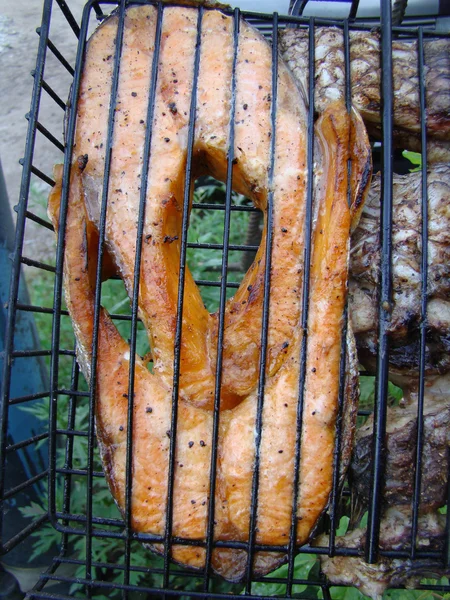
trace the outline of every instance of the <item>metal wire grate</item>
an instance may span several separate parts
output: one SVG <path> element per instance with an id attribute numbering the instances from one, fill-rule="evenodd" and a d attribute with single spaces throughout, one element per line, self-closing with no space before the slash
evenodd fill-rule
<path id="1" fill-rule="evenodd" d="M 259 446 L 255 452 L 249 541 L 214 541 L 214 507 L 225 306 L 228 291 L 239 287 L 239 281 L 229 281 L 229 252 L 255 251 L 258 246 L 230 243 L 233 213 L 255 211 L 254 207 L 233 203 L 232 177 L 237 54 L 240 16 L 257 25 L 272 42 L 272 88 L 271 123 L 275 132 L 278 71 L 278 32 L 287 26 L 300 26 L 309 30 L 309 105 L 314 107 L 314 29 L 321 25 L 337 25 L 344 33 L 347 110 L 351 105 L 349 33 L 352 28 L 373 28 L 354 21 L 354 14 L 342 22 L 320 19 L 223 10 L 234 18 L 231 126 L 228 155 L 225 198 L 222 204 L 193 203 L 192 210 L 222 211 L 224 236 L 221 244 L 188 242 L 191 171 L 196 109 L 196 88 L 200 59 L 202 16 L 207 8 L 199 8 L 198 26 L 185 179 L 175 346 L 167 510 L 167 519 L 164 536 L 136 533 L 131 528 L 131 478 L 133 402 L 128 404 L 126 503 L 125 518 L 97 514 L 98 500 L 107 490 L 96 446 L 94 422 L 101 280 L 115 104 L 118 86 L 125 11 L 128 4 L 147 4 L 143 1 L 88 1 L 79 26 L 64 0 L 45 0 L 37 57 L 21 188 L 11 281 L 2 386 L 0 445 L 0 539 L 3 554 L 30 546 L 31 535 L 50 527 L 60 534 L 58 549 L 53 551 L 29 598 L 69 598 L 74 583 L 85 597 L 139 591 L 148 595 L 222 598 L 263 597 L 266 593 L 259 583 L 278 584 L 277 596 L 290 597 L 302 591 L 302 597 L 333 597 L 332 587 L 315 568 L 307 579 L 294 576 L 296 554 L 360 556 L 361 548 L 336 546 L 336 534 L 344 505 L 348 505 L 348 489 L 340 495 L 338 466 L 341 449 L 341 427 L 337 431 L 332 495 L 323 525 L 330 533 L 328 546 L 295 545 L 303 400 L 306 372 L 306 334 L 301 345 L 300 397 L 298 402 L 294 492 L 290 541 L 284 546 L 261 545 L 256 540 L 259 474 Z M 450 559 L 449 542 L 443 552 L 419 550 L 416 545 L 422 468 L 426 338 L 428 213 L 427 208 L 427 147 L 424 64 L 424 37 L 437 35 L 428 26 L 391 27 L 391 2 L 381 0 L 382 136 L 381 153 L 382 193 L 382 250 L 379 322 L 379 345 L 376 375 L 372 488 L 368 514 L 365 558 L 372 563 L 380 556 L 432 560 L 448 566 Z M 392 38 L 406 37 L 418 40 L 418 67 L 421 116 L 422 172 L 422 269 L 418 425 L 411 540 L 409 545 L 397 550 L 381 550 L 379 545 L 389 371 L 388 307 L 392 296 L 392 197 L 393 151 Z M 62 274 L 64 258 L 64 225 L 67 214 L 68 187 L 76 124 L 76 106 L 88 35 L 95 19 L 101 20 L 117 7 L 119 18 L 108 127 L 97 268 L 91 386 L 88 390 L 80 374 L 73 349 L 64 346 L 62 329 L 68 320 L 62 292 Z M 172 535 L 175 454 L 185 269 L 188 250 L 216 250 L 221 253 L 220 276 L 216 281 L 199 280 L 197 285 L 219 289 L 219 318 L 209 505 L 206 540 L 197 542 Z M 61 214 L 55 265 L 25 256 L 23 250 L 29 222 L 50 235 L 54 228 L 45 218 L 28 209 L 30 187 L 34 177 L 52 187 L 54 179 L 35 165 L 35 144 L 38 136 L 65 153 Z M 58 109 L 66 110 L 66 102 L 44 78 L 48 50 L 73 78 L 64 141 L 51 133 L 38 119 L 43 95 Z M 147 127 L 142 168 L 134 288 L 130 314 L 112 313 L 113 320 L 130 325 L 130 373 L 134 372 L 139 331 L 138 294 L 147 179 L 152 129 Z M 273 198 L 269 195 L 261 353 L 258 384 L 257 432 L 261 433 L 268 331 Z M 237 548 L 248 552 L 245 584 L 225 586 L 212 575 L 210 565 L 214 547 Z M 15 326 L 25 311 L 52 321 L 52 335 L 50 348 L 15 349 Z M 8 425 L 19 409 L 41 401 L 50 407 L 47 429 L 23 439 L 11 439 Z M 16 362 L 47 359 L 47 388 L 16 397 L 10 391 Z M 23 267 L 48 272 L 55 289 L 51 306 L 39 306 L 21 300 L 19 287 L 24 280 Z M 50 39 L 51 17 L 54 10 L 60 10 L 78 53 L 74 68 Z M 313 178 L 308 176 L 304 286 L 301 328 L 307 332 L 312 220 Z M 206 567 L 196 572 L 170 563 L 170 550 L 172 543 L 206 548 Z M 256 551 L 285 552 L 289 558 L 286 572 L 262 578 L 253 575 L 253 558 Z M 147 122 L 153 121 L 164 5 L 156 2 L 158 13 Z M 48 450 L 48 463 L 31 460 L 30 471 L 19 481 L 12 479 L 10 464 L 15 455 L 22 463 L 27 452 L 38 454 L 38 444 Z M 27 521 L 10 522 L 12 504 L 35 503 L 46 494 L 43 510 Z M 135 541 L 164 544 L 163 559 L 158 561 L 150 553 L 147 565 L 136 562 Z M 308 174 L 314 173 L 314 110 L 308 112 Z M 99 547 L 106 540 L 114 540 L 120 550 L 99 561 Z M 340 409 L 344 395 L 345 345 L 343 341 L 340 370 Z M 84 493 L 84 512 L 74 512 L 76 490 Z M 269 182 L 274 176 L 275 134 L 271 139 Z M 450 585 L 428 583 L 425 590 L 450 591 Z M 128 398 L 134 398 L 134 377 L 129 376 Z M 351 10 L 355 12 L 359 2 L 352 1 Z M 346 339 L 347 311 L 342 339 Z M 77 458 L 82 452 L 84 465 Z"/>

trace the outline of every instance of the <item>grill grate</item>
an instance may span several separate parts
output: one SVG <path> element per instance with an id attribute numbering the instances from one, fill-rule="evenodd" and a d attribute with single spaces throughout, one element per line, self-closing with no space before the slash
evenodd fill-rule
<path id="1" fill-rule="evenodd" d="M 296 577 L 295 558 L 321 554 L 359 556 L 360 548 L 335 546 L 343 502 L 348 502 L 349 490 L 339 493 L 339 472 L 335 466 L 330 504 L 324 524 L 330 531 L 329 546 L 295 546 L 303 400 L 306 374 L 307 334 L 302 339 L 297 425 L 293 509 L 290 540 L 284 547 L 256 543 L 259 473 L 259 442 L 261 437 L 269 311 L 273 192 L 269 193 L 265 280 L 258 393 L 256 452 L 252 488 L 251 527 L 248 541 L 213 542 L 217 449 L 226 291 L 239 288 L 239 281 L 229 281 L 229 252 L 257 251 L 257 246 L 231 243 L 232 214 L 254 212 L 253 207 L 233 204 L 232 183 L 236 81 L 235 77 L 240 16 L 255 24 L 271 39 L 273 52 L 271 125 L 275 132 L 278 64 L 278 32 L 289 25 L 309 28 L 309 105 L 314 107 L 314 29 L 320 25 L 338 25 L 344 32 L 347 110 L 351 107 L 349 30 L 374 26 L 353 21 L 358 2 L 352 2 L 350 19 L 339 22 L 323 19 L 241 12 L 237 9 L 224 11 L 234 17 L 231 125 L 224 204 L 194 203 L 191 210 L 222 211 L 224 236 L 222 243 L 188 242 L 188 216 L 196 107 L 196 88 L 200 59 L 202 17 L 206 9 L 199 7 L 199 13 L 185 179 L 175 346 L 167 520 L 164 536 L 133 533 L 131 526 L 131 477 L 133 402 L 128 405 L 125 519 L 96 514 L 96 504 L 106 488 L 97 453 L 94 424 L 99 321 L 102 287 L 101 277 L 115 109 L 123 39 L 125 0 L 90 1 L 86 5 L 80 27 L 64 0 L 45 0 L 38 50 L 25 154 L 13 259 L 3 373 L 0 442 L 0 525 L 2 552 L 6 555 L 16 547 L 29 552 L 31 534 L 50 529 L 60 534 L 58 548 L 52 547 L 47 565 L 28 598 L 70 598 L 70 586 L 76 583 L 84 597 L 137 591 L 159 597 L 172 596 L 241 598 L 247 596 L 291 596 L 303 591 L 302 597 L 333 597 L 333 590 L 315 566 L 307 579 Z M 424 64 L 424 37 L 437 35 L 425 26 L 391 27 L 391 2 L 381 0 L 382 131 L 381 160 L 382 183 L 382 250 L 379 323 L 379 345 L 376 375 L 372 493 L 369 507 L 365 556 L 369 563 L 381 557 L 433 559 L 437 565 L 450 564 L 449 542 L 444 552 L 418 550 L 417 543 L 422 461 L 426 339 L 428 241 L 426 123 Z M 417 39 L 422 151 L 422 266 L 418 427 L 410 546 L 393 551 L 379 548 L 389 370 L 389 307 L 392 296 L 392 242 L 393 112 L 391 43 L 396 36 Z M 86 389 L 72 349 L 64 346 L 63 329 L 68 317 L 62 293 L 62 272 L 64 257 L 64 224 L 67 216 L 68 184 L 62 186 L 61 219 L 55 265 L 22 255 L 29 222 L 42 230 L 54 230 L 48 221 L 29 209 L 30 186 L 35 177 L 51 187 L 54 179 L 34 164 L 37 135 L 65 153 L 63 181 L 68 182 L 75 134 L 76 106 L 87 39 L 95 16 L 99 21 L 117 7 L 120 18 L 114 61 L 108 127 L 97 269 L 91 387 Z M 175 453 L 185 269 L 188 249 L 220 251 L 221 257 L 219 281 L 198 280 L 199 286 L 219 288 L 219 319 L 208 523 L 206 542 L 172 536 Z M 67 108 L 59 93 L 43 78 L 48 50 L 73 78 L 64 144 L 38 120 L 43 95 L 59 109 Z M 211 557 L 215 546 L 247 550 L 246 584 L 226 586 L 211 575 Z M 52 321 L 51 347 L 17 350 L 14 331 L 23 312 Z M 49 360 L 45 390 L 14 397 L 10 389 L 16 361 L 27 361 L 32 369 L 32 359 Z M 48 400 L 49 416 L 46 430 L 23 439 L 11 439 L 8 425 L 21 408 Z M 41 306 L 22 300 L 19 287 L 24 281 L 23 267 L 48 273 L 55 285 L 52 306 Z M 308 176 L 306 221 L 305 270 L 301 327 L 307 332 L 312 220 L 313 178 Z M 170 548 L 173 543 L 206 548 L 206 568 L 196 572 L 170 564 Z M 50 38 L 51 14 L 59 9 L 65 18 L 68 36 L 72 36 L 77 55 L 74 69 Z M 135 274 L 140 272 L 141 253 L 152 129 L 147 127 L 141 181 Z M 113 320 L 130 326 L 130 374 L 134 372 L 139 333 L 138 302 L 139 276 L 135 275 L 131 314 L 112 313 Z M 253 575 L 253 558 L 256 551 L 288 553 L 287 569 L 264 578 Z M 147 121 L 152 123 L 164 7 L 157 2 L 158 13 Z M 48 462 L 31 460 L 30 472 L 19 481 L 11 479 L 13 457 L 22 462 L 37 452 L 38 444 L 48 448 Z M 12 505 L 35 502 L 47 494 L 42 512 L 11 526 Z M 346 310 L 340 368 L 340 409 L 334 454 L 336 466 L 341 453 L 341 418 L 345 372 Z M 135 541 L 164 544 L 162 561 L 149 554 L 147 565 L 136 562 Z M 314 173 L 314 110 L 308 111 L 308 174 Z M 99 561 L 99 544 L 113 539 L 120 550 Z M 78 488 L 85 494 L 84 514 L 73 512 Z M 271 138 L 269 181 L 273 180 L 276 137 Z M 438 583 L 418 588 L 449 593 L 450 586 Z M 134 398 L 134 377 L 129 376 L 128 398 Z M 70 365 L 70 378 L 62 374 L 63 365 Z M 81 447 L 86 464 L 77 464 Z M 260 583 L 271 584 L 270 590 Z"/>

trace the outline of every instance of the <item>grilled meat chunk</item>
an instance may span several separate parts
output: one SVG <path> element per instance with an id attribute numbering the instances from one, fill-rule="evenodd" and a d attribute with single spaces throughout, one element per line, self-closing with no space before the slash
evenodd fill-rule
<path id="1" fill-rule="evenodd" d="M 448 160 L 450 156 L 450 41 L 446 39 L 428 40 L 424 44 L 424 82 L 426 87 L 427 131 L 430 143 L 429 160 Z M 418 42 L 394 40 L 392 48 L 393 65 L 394 121 L 394 138 L 400 146 L 420 151 L 420 112 L 419 91 Z M 366 31 L 350 31 L 351 93 L 354 106 L 360 111 L 370 134 L 381 140 L 381 108 L 380 85 L 381 78 L 379 33 Z M 320 113 L 330 101 L 345 97 L 346 84 L 343 30 L 335 27 L 318 27 L 315 31 L 315 107 Z M 280 33 L 280 46 L 282 55 L 292 72 L 299 86 L 304 90 L 308 90 L 308 29 L 287 28 Z"/>
<path id="2" fill-rule="evenodd" d="M 402 176 L 394 175 L 393 194 L 392 266 L 393 288 L 392 308 L 388 330 L 391 338 L 390 362 L 392 366 L 412 375 L 417 374 L 419 357 L 419 328 L 421 320 L 422 261 L 421 172 Z M 427 334 L 426 365 L 427 374 L 446 371 L 450 365 L 450 168 L 446 165 L 433 165 L 428 171 L 427 179 L 428 227 L 428 266 L 427 289 L 428 302 L 426 328 Z M 381 179 L 379 173 L 373 180 L 359 224 L 352 237 L 349 294 L 350 313 L 362 362 L 369 367 L 377 351 L 378 303 L 377 293 L 380 280 L 380 213 Z"/>
<path id="3" fill-rule="evenodd" d="M 420 511 L 429 512 L 444 505 L 447 497 L 447 481 L 449 469 L 449 459 L 450 431 L 448 425 L 450 418 L 449 385 L 450 380 L 448 375 L 428 378 L 425 384 L 425 391 L 423 421 L 423 441 L 420 504 Z M 395 507 L 410 506 L 413 496 L 414 470 L 417 442 L 417 391 L 413 391 L 409 398 L 410 403 L 405 406 L 388 407 L 385 448 L 386 458 L 384 475 L 383 504 Z M 373 417 L 371 416 L 357 431 L 351 466 L 351 474 L 352 490 L 357 494 L 358 502 L 367 505 L 371 487 Z"/>
<path id="4" fill-rule="evenodd" d="M 162 536 L 166 527 L 171 424 L 175 322 L 179 279 L 180 232 L 195 49 L 199 11 L 193 8 L 164 8 L 147 193 L 140 279 L 139 311 L 150 337 L 155 365 L 151 374 L 136 356 L 135 398 L 127 399 L 131 347 L 121 338 L 105 310 L 101 309 L 98 340 L 96 426 L 103 463 L 110 489 L 122 513 L 125 509 L 127 422 L 127 403 L 133 401 L 131 522 L 134 530 Z M 260 474 L 257 519 L 257 543 L 283 545 L 290 536 L 302 330 L 300 326 L 306 191 L 306 107 L 285 65 L 279 63 L 275 131 L 270 126 L 272 51 L 262 36 L 243 21 L 239 25 L 239 49 L 236 67 L 236 104 L 234 186 L 264 210 L 269 190 L 270 138 L 276 137 L 273 188 L 274 212 L 270 223 L 273 242 L 267 371 L 265 380 L 260 437 Z M 370 175 L 370 151 L 357 114 L 348 115 L 342 102 L 331 104 L 316 124 L 314 222 L 308 321 L 307 371 L 302 427 L 303 442 L 300 456 L 297 543 L 305 543 L 326 506 L 331 487 L 339 384 L 340 352 L 348 270 L 350 229 L 361 209 Z M 256 449 L 259 357 L 265 254 L 263 244 L 240 289 L 227 306 L 218 444 L 217 475 L 213 536 L 218 540 L 247 540 Z M 65 236 L 65 294 L 77 338 L 79 363 L 88 380 L 91 375 L 94 299 L 94 281 L 90 266 L 97 262 L 95 238 L 101 206 L 111 75 L 118 19 L 117 14 L 104 21 L 89 42 L 78 102 L 75 156 L 86 157 L 72 164 Z M 214 353 L 208 350 L 217 343 L 215 318 L 207 313 L 192 277 L 187 271 L 184 295 L 180 384 L 177 407 L 172 535 L 203 542 L 207 534 L 213 425 Z M 106 251 L 132 294 L 145 126 L 157 11 L 150 5 L 126 10 L 106 215 Z M 231 93 L 233 19 L 217 11 L 204 11 L 202 21 L 192 176 L 207 172 L 222 180 L 226 179 Z M 212 569 L 231 580 L 240 580 L 246 572 L 246 552 L 218 547 L 212 554 Z M 206 553 L 202 546 L 174 544 L 170 549 L 172 559 L 192 567 L 205 567 Z M 357 394 L 356 360 L 350 351 L 347 389 L 350 400 L 343 419 L 352 435 Z M 361 157 L 361 180 L 352 179 L 353 201 L 350 209 L 347 202 L 348 157 Z M 62 169 L 56 169 L 57 184 L 50 197 L 49 213 L 57 230 Z M 266 573 L 284 558 L 257 552 L 253 572 Z M 236 300 L 250 307 L 238 314 Z M 344 455 L 348 457 L 350 445 L 344 436 Z M 153 546 L 161 552 L 161 538 Z"/>
<path id="5" fill-rule="evenodd" d="M 434 560 L 421 558 L 417 559 L 380 557 L 376 564 L 368 564 L 360 557 L 337 556 L 331 557 L 320 555 L 321 569 L 331 583 L 357 587 L 364 594 L 375 600 L 380 600 L 385 590 L 391 587 L 405 586 L 412 588 L 416 587 L 424 577 L 440 577 L 449 573 Z M 390 508 L 381 520 L 380 537 L 380 549 L 385 550 L 406 550 L 410 548 L 412 530 L 410 509 L 406 508 Z M 418 524 L 417 549 L 443 551 L 445 539 L 445 515 L 428 513 L 419 517 Z M 365 544 L 366 528 L 358 528 L 341 537 L 336 537 L 336 547 L 341 548 L 356 548 L 362 550 Z M 328 536 L 323 535 L 316 539 L 316 545 L 328 546 Z"/>

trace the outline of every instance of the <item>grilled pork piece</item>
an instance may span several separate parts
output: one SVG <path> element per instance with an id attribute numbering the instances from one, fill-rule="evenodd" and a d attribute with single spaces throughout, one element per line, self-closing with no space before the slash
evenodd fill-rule
<path id="1" fill-rule="evenodd" d="M 440 577 L 449 573 L 434 560 L 421 558 L 417 559 L 380 557 L 376 564 L 368 564 L 360 557 L 335 556 L 331 558 L 325 555 L 320 555 L 321 569 L 331 583 L 356 586 L 362 593 L 376 600 L 380 600 L 385 590 L 391 587 L 406 586 L 414 589 L 424 577 Z M 385 550 L 409 550 L 411 542 L 411 512 L 409 508 L 389 508 L 381 521 L 380 538 L 380 549 Z M 445 515 L 428 513 L 419 517 L 418 524 L 417 549 L 427 551 L 442 551 L 445 543 Z M 353 548 L 364 549 L 366 528 L 358 528 L 341 537 L 336 537 L 336 547 L 341 548 Z M 316 545 L 328 546 L 328 536 L 323 535 L 316 539 Z"/>
<path id="2" fill-rule="evenodd" d="M 413 376 L 417 375 L 419 363 L 419 329 L 421 318 L 421 254 L 422 250 L 421 217 L 421 173 L 417 172 L 402 176 L 395 175 L 393 182 L 393 231 L 392 260 L 393 298 L 388 331 L 391 339 L 390 362 L 392 367 Z M 445 165 L 433 165 L 428 172 L 428 269 L 427 288 L 428 300 L 426 330 L 427 334 L 426 373 L 437 373 L 446 371 L 450 364 L 450 168 Z M 378 303 L 377 295 L 380 279 L 380 212 L 381 178 L 378 174 L 373 179 L 359 225 L 352 237 L 350 270 L 351 274 L 349 299 L 350 313 L 362 362 L 369 367 L 377 351 Z"/>
<path id="3" fill-rule="evenodd" d="M 131 518 L 134 531 L 163 535 L 166 527 L 170 437 L 176 435 L 172 534 L 193 541 L 192 545 L 171 545 L 171 558 L 186 565 L 203 568 L 207 554 L 194 543 L 206 539 L 209 503 L 213 413 L 209 391 L 214 373 L 207 350 L 214 328 L 191 276 L 187 274 L 183 318 L 180 391 L 176 432 L 171 430 L 172 384 L 181 209 L 198 11 L 190 8 L 164 8 L 149 170 L 139 303 L 142 320 L 149 331 L 156 365 L 152 374 L 136 356 L 133 432 Z M 252 197 L 256 205 L 263 206 L 268 192 L 269 138 L 276 133 L 269 349 L 272 353 L 265 379 L 260 438 L 260 468 L 256 541 L 265 544 L 286 544 L 290 535 L 301 345 L 302 341 L 300 290 L 302 282 L 306 172 L 305 151 L 305 108 L 300 95 L 284 64 L 279 65 L 276 132 L 270 130 L 272 51 L 262 36 L 241 21 L 236 75 L 235 188 Z M 350 228 L 360 210 L 368 177 L 364 166 L 365 184 L 353 182 L 353 205 L 347 205 L 347 165 L 350 154 L 361 153 L 366 164 L 370 157 L 355 114 L 350 118 L 341 102 L 334 105 L 316 123 L 314 232 L 311 268 L 305 396 L 302 417 L 297 543 L 305 543 L 326 506 L 331 487 L 338 397 L 342 319 L 345 304 Z M 79 361 L 86 378 L 90 377 L 94 300 L 93 266 L 96 262 L 96 232 L 103 184 L 107 114 L 117 20 L 115 15 L 103 23 L 89 42 L 78 105 L 75 156 L 82 157 L 72 165 L 65 239 L 65 292 L 77 339 Z M 106 224 L 107 249 L 132 293 L 137 211 L 156 13 L 151 5 L 127 9 L 115 121 Z M 234 358 L 221 392 L 228 401 L 221 404 L 213 536 L 218 540 L 247 540 L 256 447 L 257 378 L 244 382 L 249 390 L 234 409 L 230 388 L 242 386 L 240 363 L 258 372 L 257 357 L 247 353 L 249 329 L 260 343 L 260 321 L 252 321 L 262 293 L 258 281 L 262 268 L 258 258 L 237 294 L 251 308 L 235 320 L 236 296 L 228 305 L 227 323 L 238 324 L 233 335 L 226 331 L 225 348 Z M 194 149 L 194 173 L 209 172 L 223 179 L 226 173 L 226 152 L 229 126 L 232 19 L 214 10 L 203 14 Z M 107 481 L 122 513 L 125 509 L 125 467 L 130 349 L 102 308 L 99 323 L 96 418 L 97 434 Z M 246 552 L 217 547 L 211 556 L 214 570 L 230 580 L 240 580 L 246 572 Z M 352 350 L 347 361 L 349 400 L 344 417 L 349 437 L 353 431 L 357 382 L 356 361 Z M 283 560 L 283 554 L 256 553 L 254 572 L 265 573 Z M 59 168 L 49 204 L 50 216 L 57 230 L 62 172 Z M 344 435 L 344 455 L 348 457 L 351 444 Z"/>
<path id="4" fill-rule="evenodd" d="M 429 140 L 429 160 L 444 161 L 450 159 L 450 41 L 446 39 L 428 40 L 424 44 L 424 83 L 426 87 L 427 129 Z M 420 113 L 419 92 L 418 41 L 404 41 L 394 40 L 392 46 L 393 66 L 394 120 L 394 139 L 403 147 L 420 151 Z M 381 78 L 380 57 L 380 38 L 378 32 L 360 31 L 350 31 L 351 91 L 353 104 L 360 112 L 370 133 L 380 139 L 381 108 L 380 85 Z M 315 31 L 315 109 L 321 112 L 330 101 L 345 97 L 346 86 L 343 31 L 335 27 L 318 27 Z M 308 90 L 308 30 L 288 28 L 280 33 L 280 47 L 283 56 L 299 86 L 304 90 Z"/>
<path id="5" fill-rule="evenodd" d="M 423 513 L 435 510 L 445 504 L 447 495 L 447 481 L 449 469 L 449 457 L 450 433 L 448 425 L 450 420 L 449 385 L 450 380 L 448 375 L 427 378 L 425 388 L 423 423 L 423 441 L 420 504 L 420 509 Z M 414 487 L 414 469 L 417 441 L 417 391 L 410 395 L 408 406 L 387 407 L 385 482 L 383 493 L 383 504 L 390 506 L 410 506 Z M 371 416 L 357 431 L 351 467 L 352 490 L 357 494 L 358 501 L 366 506 L 370 494 L 371 482 L 373 417 Z"/>

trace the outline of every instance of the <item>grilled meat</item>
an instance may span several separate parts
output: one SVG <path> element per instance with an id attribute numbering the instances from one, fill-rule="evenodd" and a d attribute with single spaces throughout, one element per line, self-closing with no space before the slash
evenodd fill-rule
<path id="1" fill-rule="evenodd" d="M 274 374 L 286 357 L 286 345 L 299 318 L 302 272 L 306 181 L 306 106 L 283 62 L 279 66 L 277 131 L 271 132 L 271 49 L 260 36 L 243 22 L 236 66 L 236 97 L 233 187 L 253 200 L 266 216 L 271 133 L 276 136 L 273 195 L 273 241 L 267 369 Z M 170 386 L 173 378 L 173 334 L 177 304 L 182 212 L 190 105 L 191 101 L 198 12 L 194 9 L 166 9 L 164 15 L 152 135 L 147 197 L 154 200 L 146 205 L 140 293 L 140 315 L 148 331 L 155 368 Z M 142 19 L 142 10 L 127 10 L 115 117 L 114 146 L 126 151 L 112 153 L 105 240 L 132 296 L 140 185 L 153 49 L 148 47 L 155 34 L 155 18 Z M 203 18 L 192 169 L 193 178 L 209 172 L 219 180 L 226 181 L 227 155 L 232 95 L 233 39 L 233 20 L 216 11 L 206 11 Z M 83 177 L 90 220 L 98 224 L 101 203 L 117 16 L 106 20 L 89 42 L 77 105 L 76 153 L 90 156 Z M 239 403 L 257 384 L 265 266 L 265 240 L 238 291 L 228 304 L 225 317 L 221 403 L 225 409 Z M 190 402 L 211 408 L 214 400 L 217 328 L 218 318 L 208 314 L 188 268 L 186 272 L 185 296 L 180 371 L 180 394 Z M 359 116 L 353 112 L 353 130 L 358 131 L 353 144 L 355 201 L 360 208 L 370 174 L 370 150 Z M 365 177 L 357 179 L 358 172 L 364 173 Z"/>
<path id="2" fill-rule="evenodd" d="M 450 433 L 448 425 L 450 419 L 449 386 L 449 374 L 428 378 L 425 384 L 425 391 L 423 421 L 423 442 L 421 480 L 420 507 L 421 512 L 429 512 L 442 506 L 446 503 L 449 466 L 449 457 Z M 409 399 L 410 403 L 405 406 L 388 407 L 385 448 L 386 458 L 384 477 L 383 504 L 390 506 L 410 506 L 413 497 L 414 481 L 414 470 L 417 442 L 417 391 L 413 391 Z M 373 417 L 371 416 L 357 431 L 351 467 L 352 490 L 357 494 L 358 501 L 367 506 L 371 487 Z"/>
<path id="3" fill-rule="evenodd" d="M 422 248 L 421 222 L 421 172 L 402 176 L 394 175 L 393 186 L 392 272 L 393 289 L 392 308 L 388 330 L 391 340 L 390 360 L 391 366 L 411 375 L 417 374 L 419 362 L 419 328 L 421 320 L 421 258 Z M 427 181 L 428 221 L 428 266 L 427 289 L 428 302 L 426 328 L 427 336 L 426 373 L 438 373 L 447 370 L 450 364 L 450 168 L 445 165 L 434 165 L 428 171 Z M 360 358 L 365 365 L 370 366 L 377 351 L 378 305 L 378 292 L 380 281 L 380 212 L 381 178 L 378 174 L 373 179 L 359 225 L 352 237 L 350 272 L 351 272 L 349 302 L 351 317 L 360 353 Z"/>
<path id="4" fill-rule="evenodd" d="M 421 558 L 417 559 L 380 557 L 376 564 L 368 564 L 361 557 L 335 556 L 331 558 L 325 555 L 320 555 L 321 569 L 331 583 L 357 587 L 362 593 L 376 600 L 380 600 L 385 590 L 391 587 L 405 586 L 412 588 L 416 587 L 424 577 L 440 577 L 448 573 L 436 560 Z M 381 520 L 380 537 L 380 549 L 385 550 L 409 550 L 411 541 L 411 514 L 408 508 L 390 508 Z M 418 524 L 417 549 L 443 551 L 445 540 L 445 516 L 438 514 L 427 514 L 419 517 Z M 341 537 L 336 537 L 336 547 L 341 548 L 356 548 L 362 550 L 365 544 L 366 528 L 358 528 Z M 328 536 L 323 535 L 316 539 L 316 545 L 328 546 Z"/>
<path id="5" fill-rule="evenodd" d="M 426 87 L 426 98 L 427 116 L 426 123 L 428 138 L 430 142 L 429 160 L 448 160 L 450 156 L 450 41 L 446 39 L 427 40 L 424 44 L 424 83 Z M 420 151 L 420 112 L 419 91 L 418 42 L 394 40 L 392 47 L 393 64 L 394 138 L 402 147 Z M 380 57 L 380 34 L 372 31 L 350 31 L 351 93 L 354 106 L 360 111 L 370 134 L 380 139 L 381 108 L 380 85 L 381 78 Z M 320 112 L 333 100 L 345 98 L 346 84 L 343 31 L 335 27 L 317 27 L 315 31 L 315 108 Z M 304 90 L 308 89 L 308 64 L 309 34 L 307 29 L 286 28 L 280 35 L 280 47 L 283 56 L 299 86 Z"/>
<path id="6" fill-rule="evenodd" d="M 306 185 L 306 107 L 285 65 L 279 64 L 276 132 L 270 130 L 272 51 L 261 35 L 241 21 L 237 67 L 234 186 L 264 210 L 268 193 L 269 138 L 276 133 L 273 197 L 273 240 L 267 374 L 265 380 L 260 447 L 260 478 L 257 519 L 257 542 L 284 545 L 290 536 L 300 357 L 302 331 L 300 327 Z M 151 374 L 136 356 L 133 435 L 131 518 L 134 530 L 162 536 L 166 522 L 171 424 L 174 342 L 178 288 L 181 215 L 198 11 L 190 8 L 164 8 L 150 160 L 140 279 L 139 312 L 149 332 L 155 364 Z M 297 543 L 305 543 L 327 503 L 331 487 L 338 394 L 342 318 L 345 302 L 350 228 L 361 209 L 370 175 L 370 152 L 356 112 L 350 118 L 341 102 L 330 106 L 316 125 L 314 221 L 306 366 L 307 372 L 302 427 Z M 65 242 L 65 294 L 77 338 L 79 364 L 89 380 L 93 329 L 94 285 L 90 265 L 96 265 L 96 240 L 102 193 L 111 74 L 117 28 L 117 15 L 105 20 L 89 42 L 78 102 L 75 156 L 82 157 L 72 165 Z M 219 431 L 214 536 L 217 540 L 248 540 L 252 481 L 256 448 L 257 381 L 264 271 L 264 245 L 238 291 L 227 307 L 224 349 L 224 368 Z M 180 386 L 176 440 L 172 534 L 192 540 L 194 545 L 172 545 L 171 558 L 188 566 L 204 567 L 206 551 L 193 542 L 206 539 L 213 423 L 212 387 L 214 383 L 215 321 L 205 310 L 192 277 L 187 273 L 184 299 Z M 131 7 L 126 12 L 106 215 L 107 258 L 115 264 L 130 294 L 132 289 L 141 170 L 156 14 L 153 6 Z M 225 180 L 231 97 L 233 20 L 217 11 L 204 11 L 202 26 L 193 166 L 193 176 L 206 172 Z M 101 308 L 98 341 L 96 425 L 106 479 L 122 513 L 125 509 L 127 416 L 130 348 Z M 217 547 L 212 554 L 212 569 L 231 580 L 240 580 L 246 571 L 246 552 Z M 349 353 L 344 454 L 348 459 L 357 395 L 356 359 Z M 62 171 L 58 169 L 48 207 L 57 230 Z M 352 179 L 353 201 L 350 210 L 347 203 L 347 162 L 352 154 L 363 177 Z M 283 560 L 283 555 L 273 557 L 257 552 L 253 572 L 265 573 Z M 250 307 L 239 313 L 236 303 Z M 163 550 L 158 540 L 153 549 Z"/>
<path id="7" fill-rule="evenodd" d="M 413 498 L 417 444 L 417 389 L 412 390 L 407 386 L 404 400 L 399 406 L 387 408 L 387 420 L 385 444 L 384 483 L 381 500 L 381 521 L 379 546 L 381 550 L 409 550 L 411 545 L 412 525 L 412 511 L 411 506 Z M 448 425 L 450 417 L 449 390 L 450 375 L 428 377 L 425 383 L 422 448 L 421 481 L 419 500 L 418 533 L 415 547 L 419 550 L 444 551 L 446 518 L 436 510 L 447 503 L 450 436 Z M 386 588 L 400 586 L 415 587 L 425 576 L 438 577 L 448 573 L 435 559 L 420 558 L 413 560 L 380 556 L 375 564 L 368 564 L 360 557 L 335 556 L 331 558 L 321 555 L 322 570 L 331 583 L 356 586 L 363 593 L 373 598 L 380 598 Z M 373 415 L 357 431 L 350 472 L 350 483 L 355 506 L 362 512 L 367 509 L 371 491 L 373 439 Z M 358 528 L 336 539 L 336 547 L 364 549 L 366 533 L 366 528 Z M 322 535 L 316 540 L 315 544 L 328 546 L 329 536 Z"/>

